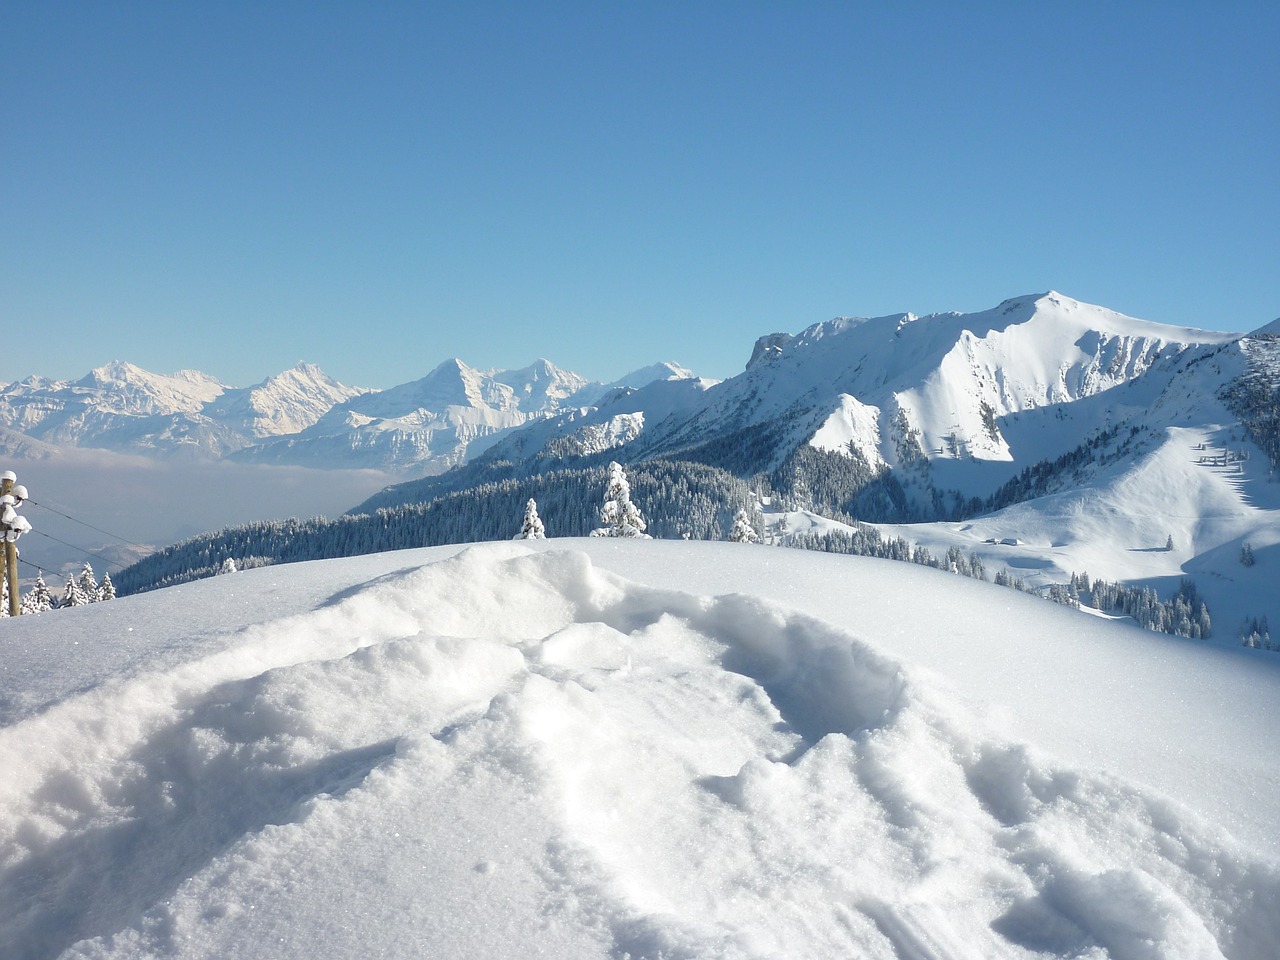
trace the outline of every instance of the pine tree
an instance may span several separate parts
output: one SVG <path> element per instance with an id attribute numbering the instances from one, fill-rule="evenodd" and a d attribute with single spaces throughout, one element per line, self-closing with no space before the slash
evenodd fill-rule
<path id="1" fill-rule="evenodd" d="M 728 538 L 731 542 L 750 543 L 759 543 L 759 537 L 751 522 L 747 509 L 743 508 L 738 510 L 735 516 L 733 527 Z"/>
<path id="2" fill-rule="evenodd" d="M 238 572 L 238 568 L 233 557 L 225 557 L 217 572 L 220 575 L 234 573 Z"/>
<path id="3" fill-rule="evenodd" d="M 116 598 L 115 589 L 108 572 L 104 572 L 104 576 L 99 586 L 97 599 L 100 601 L 112 600 Z"/>
<path id="4" fill-rule="evenodd" d="M 624 470 L 620 464 L 615 461 L 609 464 L 610 475 L 605 497 L 605 502 L 600 511 L 601 527 L 593 530 L 590 535 L 599 537 L 650 538 L 644 532 L 646 524 L 638 508 L 630 499 L 630 488 Z"/>
<path id="5" fill-rule="evenodd" d="M 1248 542 L 1242 544 L 1240 554 L 1240 563 L 1246 567 L 1251 567 L 1256 563 L 1252 547 Z"/>
<path id="6" fill-rule="evenodd" d="M 36 581 L 22 601 L 22 610 L 23 614 L 43 612 L 54 608 L 54 601 L 43 578 L 42 573 L 38 573 Z"/>
<path id="7" fill-rule="evenodd" d="M 79 584 L 80 590 L 86 601 L 89 603 L 98 601 L 99 591 L 99 586 L 91 566 L 88 562 L 85 562 L 82 569 L 79 579 Z"/>
<path id="8" fill-rule="evenodd" d="M 523 522 L 521 530 L 515 539 L 545 539 L 545 531 L 544 526 L 539 516 L 535 499 L 530 498 L 526 504 Z"/>
<path id="9" fill-rule="evenodd" d="M 79 582 L 72 575 L 68 575 L 62 599 L 59 608 L 74 607 L 88 604 L 89 600 L 85 595 Z"/>

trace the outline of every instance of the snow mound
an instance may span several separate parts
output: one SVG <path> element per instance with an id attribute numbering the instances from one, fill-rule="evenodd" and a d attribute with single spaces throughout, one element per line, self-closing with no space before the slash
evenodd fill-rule
<path id="1" fill-rule="evenodd" d="M 1280 869 L 1175 802 L 1106 774 L 1071 768 L 994 733 L 934 680 L 832 625 L 750 595 L 703 597 L 643 585 L 599 569 L 584 552 L 501 544 L 467 550 L 443 561 L 389 571 L 296 613 L 216 636 L 163 631 L 129 656 L 86 642 L 60 693 L 44 706 L 14 703 L 0 738 L 0 941 L 19 958 L 438 956 L 463 957 L 1271 957 L 1280 938 Z M 270 568 L 114 604 L 114 617 L 199 599 L 234 583 L 245 604 L 278 589 Z"/>

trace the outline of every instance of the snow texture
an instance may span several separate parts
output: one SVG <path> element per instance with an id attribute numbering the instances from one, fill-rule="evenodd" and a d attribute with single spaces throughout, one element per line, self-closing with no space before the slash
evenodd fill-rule
<path id="1" fill-rule="evenodd" d="M 446 548 L 252 570 L 117 602 L 5 622 L 7 654 L 0 682 L 0 942 L 12 958 L 623 957 L 852 957 L 1273 958 L 1280 939 L 1279 748 L 1259 732 L 1275 727 L 1280 674 L 1227 651 L 1200 650 L 944 573 L 869 560 L 740 547 L 611 539 Z"/>

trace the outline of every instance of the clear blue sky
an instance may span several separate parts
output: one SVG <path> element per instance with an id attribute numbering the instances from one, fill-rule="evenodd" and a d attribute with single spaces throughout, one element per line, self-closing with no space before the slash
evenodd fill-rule
<path id="1" fill-rule="evenodd" d="M 1147 319 L 1222 329 L 1252 329 L 1280 315 L 1280 3 L 621 3 L 6 3 L 0 13 L 0 308 L 10 335 L 0 357 L 0 381 L 36 373 L 71 378 L 116 357 L 162 373 L 189 366 L 245 386 L 306 358 L 347 383 L 384 387 L 418 377 L 450 355 L 482 367 L 518 367 L 539 356 L 601 380 L 662 358 L 720 377 L 740 371 L 757 336 L 843 315 L 985 309 L 1010 296 L 1053 289 Z"/>

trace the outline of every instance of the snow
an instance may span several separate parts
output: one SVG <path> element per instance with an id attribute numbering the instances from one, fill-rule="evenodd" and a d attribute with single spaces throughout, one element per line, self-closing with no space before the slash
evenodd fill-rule
<path id="1" fill-rule="evenodd" d="M 381 468 L 419 475 L 440 472 L 483 452 L 522 425 L 536 429 L 539 422 L 563 412 L 566 420 L 582 414 L 582 409 L 607 399 L 611 388 L 559 369 L 544 359 L 518 371 L 478 370 L 455 358 L 442 363 L 424 378 L 375 393 L 367 393 L 331 406 L 325 414 L 296 435 L 273 440 L 236 454 L 237 459 L 267 463 L 296 463 L 320 466 L 377 464 Z M 672 364 L 659 364 L 634 373 L 625 379 L 648 382 L 682 379 L 689 372 Z M 644 422 L 615 423 L 614 436 L 578 438 L 590 449 L 605 441 L 610 445 L 635 437 Z"/>
<path id="2" fill-rule="evenodd" d="M 903 537 L 941 556 L 952 546 L 979 556 L 991 573 L 1002 567 L 1034 587 L 1067 582 L 1073 573 L 1156 588 L 1162 597 L 1170 597 L 1184 577 L 1192 577 L 1214 620 L 1216 642 L 1235 644 L 1242 619 L 1265 615 L 1271 623 L 1280 623 L 1280 595 L 1267 584 L 1274 581 L 1274 566 L 1245 568 L 1238 561 L 1245 542 L 1274 558 L 1280 550 L 1280 488 L 1270 476 L 1266 456 L 1228 425 L 1168 426 L 1158 434 L 1149 452 L 1102 470 L 1085 483 L 962 523 L 876 524 L 884 534 Z M 1211 461 L 1226 448 L 1253 452 L 1249 460 L 1222 465 Z M 985 542 L 1018 539 L 1015 546 Z M 791 518 L 789 529 L 797 529 L 802 523 Z M 1170 536 L 1174 549 L 1164 549 Z"/>
<path id="3" fill-rule="evenodd" d="M 880 408 L 864 404 L 848 394 L 840 394 L 837 399 L 839 406 L 823 423 L 810 439 L 810 445 L 821 450 L 836 452 L 854 451 L 874 469 L 885 463 L 878 450 L 880 435 Z"/>
<path id="4" fill-rule="evenodd" d="M 898 461 L 892 427 L 899 410 L 919 433 L 927 456 L 941 465 L 958 456 L 971 474 L 977 464 L 1005 465 L 1005 470 L 980 472 L 982 480 L 1003 477 L 1040 458 L 1001 435 L 1004 422 L 1051 405 L 1070 405 L 1107 392 L 1153 369 L 1171 368 L 1188 349 L 1217 347 L 1240 337 L 1236 334 L 1202 331 L 1132 318 L 1052 292 L 1011 299 L 988 311 L 917 316 L 908 313 L 872 318 L 838 318 L 811 326 L 796 335 L 778 333 L 759 338 L 745 372 L 708 390 L 681 421 L 657 432 L 672 451 L 748 426 L 785 422 L 790 427 L 777 441 L 780 459 L 798 444 L 808 442 L 823 449 L 835 449 L 828 437 L 848 411 L 847 397 L 879 414 L 874 437 L 864 437 L 870 427 L 864 416 L 846 430 L 859 435 L 856 448 L 879 447 L 869 463 Z M 1050 456 L 1065 452 L 1060 444 Z"/>
<path id="5" fill-rule="evenodd" d="M 7 621 L 0 687 L 0 941 L 15 958 L 625 957 L 1273 957 L 1280 938 L 1280 743 L 1262 734 L 1277 722 L 1280 668 L 1260 654 L 1207 647 L 1099 620 L 1000 588 L 909 565 L 751 546 L 605 539 L 439 548 L 253 570 L 104 604 Z"/>
<path id="6" fill-rule="evenodd" d="M 675 379 L 696 379 L 696 374 L 679 364 L 669 361 L 662 361 L 630 372 L 607 386 L 608 388 L 625 387 L 638 390 L 656 381 L 663 381 Z"/>

